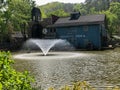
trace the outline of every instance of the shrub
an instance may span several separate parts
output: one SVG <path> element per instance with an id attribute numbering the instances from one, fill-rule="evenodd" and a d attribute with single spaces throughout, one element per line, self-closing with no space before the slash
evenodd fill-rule
<path id="1" fill-rule="evenodd" d="M 83 82 L 77 82 L 72 85 L 66 85 L 58 90 L 96 90 L 94 88 L 85 81 L 81 81 Z M 56 90 L 52 87 L 51 87 L 49 88 L 47 89 L 49 90 Z"/>
<path id="2" fill-rule="evenodd" d="M 118 86 L 110 86 L 102 87 L 102 88 L 98 86 L 99 87 L 93 87 L 85 81 L 79 82 L 81 81 L 77 82 L 72 85 L 66 85 L 59 89 L 56 89 L 52 87 L 48 88 L 48 90 L 102 90 L 100 89 L 105 90 L 120 90 L 120 87 Z"/>
<path id="3" fill-rule="evenodd" d="M 0 90 L 32 90 L 31 83 L 32 82 L 35 80 L 31 77 L 33 76 L 30 76 L 28 72 L 26 71 L 22 73 L 23 72 L 18 72 L 14 69 L 12 68 L 11 64 L 15 63 L 13 62 L 15 61 L 11 60 L 11 56 L 10 52 L 3 52 L 5 51 L 1 52 L 0 50 Z"/>

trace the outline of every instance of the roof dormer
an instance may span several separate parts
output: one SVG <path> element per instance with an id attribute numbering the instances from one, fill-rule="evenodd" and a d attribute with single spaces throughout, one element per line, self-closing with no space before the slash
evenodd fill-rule
<path id="1" fill-rule="evenodd" d="M 81 15 L 80 12 L 72 12 L 70 16 L 70 20 L 77 20 L 80 16 Z"/>

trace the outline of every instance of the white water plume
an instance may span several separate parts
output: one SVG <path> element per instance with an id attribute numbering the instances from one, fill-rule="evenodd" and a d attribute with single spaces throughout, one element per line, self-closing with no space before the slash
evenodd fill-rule
<path id="1" fill-rule="evenodd" d="M 46 56 L 50 49 L 56 45 L 58 45 L 57 49 L 58 48 L 61 46 L 63 46 L 64 49 L 64 46 L 70 46 L 70 43 L 65 40 L 59 39 L 31 39 L 27 41 L 26 42 L 24 46 L 27 46 L 28 48 L 32 48 L 36 47 L 36 45 L 40 48 L 44 55 Z"/>

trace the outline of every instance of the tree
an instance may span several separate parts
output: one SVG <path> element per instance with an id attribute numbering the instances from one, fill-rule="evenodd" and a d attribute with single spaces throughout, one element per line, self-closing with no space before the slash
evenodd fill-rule
<path id="1" fill-rule="evenodd" d="M 9 37 L 11 33 L 11 32 L 18 31 L 19 31 L 24 28 L 21 28 L 21 25 L 24 23 L 26 23 L 30 20 L 31 16 L 31 10 L 33 6 L 33 1 L 31 0 L 7 0 L 7 1 L 2 4 L 1 3 L 0 14 L 0 32 L 1 32 L 0 36 L 0 40 L 1 42 L 5 41 L 5 38 L 9 39 Z"/>
<path id="2" fill-rule="evenodd" d="M 108 31 L 111 36 L 113 36 L 111 35 L 119 32 L 120 32 L 120 25 L 119 27 L 120 23 L 120 3 L 116 2 L 112 2 L 110 5 L 109 9 L 105 11 L 100 12 L 106 15 L 106 16 L 108 27 Z"/>
<path id="3" fill-rule="evenodd" d="M 20 25 L 24 23 L 26 23 L 30 20 L 31 16 L 31 12 L 32 8 L 33 4 L 32 6 L 33 2 L 32 0 L 13 0 L 9 3 L 8 8 L 8 13 L 9 11 L 12 12 L 11 16 L 9 20 L 10 21 L 12 22 L 14 29 L 14 30 L 18 30 L 17 31 L 21 29 Z"/>
<path id="4" fill-rule="evenodd" d="M 88 15 L 89 14 L 93 13 L 90 11 L 91 8 L 94 8 L 95 12 L 104 11 L 102 10 L 107 10 L 109 8 L 110 0 L 85 0 L 86 10 L 88 11 Z M 92 10 L 93 10 L 94 9 L 92 9 Z"/>
<path id="5" fill-rule="evenodd" d="M 108 31 L 111 37 L 113 33 L 116 33 L 116 23 L 117 19 L 118 19 L 116 15 L 112 13 L 108 10 L 108 11 L 101 12 L 104 13 L 106 16 L 106 18 L 108 26 Z"/>
<path id="6" fill-rule="evenodd" d="M 86 7 L 83 3 L 79 4 L 75 4 L 73 9 L 76 11 L 79 11 L 82 15 L 86 15 L 87 14 Z"/>
<path id="7" fill-rule="evenodd" d="M 110 6 L 109 11 L 114 14 L 115 14 L 117 18 L 114 22 L 113 21 L 114 25 L 116 32 L 120 32 L 120 3 L 118 2 L 114 2 L 110 4 Z"/>
<path id="8" fill-rule="evenodd" d="M 9 2 L 9 0 L 5 2 L 3 1 L 5 0 L 2 0 L 1 4 L 0 2 L 0 42 L 3 42 L 3 39 L 7 39 L 3 37 L 7 35 L 4 35 L 8 32 L 7 31 L 6 28 L 7 30 L 6 23 L 6 19 L 7 13 L 6 15 L 7 2 Z"/>
<path id="9" fill-rule="evenodd" d="M 57 11 L 59 15 L 57 16 L 60 16 L 60 11 L 62 11 L 61 14 L 62 16 L 67 16 L 68 14 L 69 13 L 73 11 L 74 4 L 66 3 L 68 4 L 64 3 L 54 2 L 53 3 L 49 3 L 45 5 L 39 7 L 42 12 L 43 15 L 41 16 L 46 17 L 50 17 L 51 15 L 49 14 L 53 14 L 57 15 Z M 63 12 L 63 15 L 62 14 Z"/>
<path id="10" fill-rule="evenodd" d="M 70 16 L 69 15 L 69 13 L 67 13 L 63 10 L 61 9 L 59 10 L 58 10 L 48 13 L 47 17 L 50 17 L 52 15 L 56 15 L 62 17 Z"/>

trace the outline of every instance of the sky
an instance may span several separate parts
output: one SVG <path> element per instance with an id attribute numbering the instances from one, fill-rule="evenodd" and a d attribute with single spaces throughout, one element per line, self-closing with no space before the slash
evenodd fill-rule
<path id="1" fill-rule="evenodd" d="M 52 2 L 57 2 L 55 1 L 59 2 L 70 3 L 80 3 L 86 1 L 84 0 L 33 0 L 36 1 L 37 6 L 38 5 L 42 5 Z"/>

